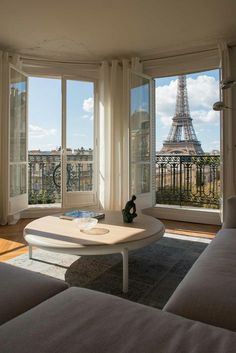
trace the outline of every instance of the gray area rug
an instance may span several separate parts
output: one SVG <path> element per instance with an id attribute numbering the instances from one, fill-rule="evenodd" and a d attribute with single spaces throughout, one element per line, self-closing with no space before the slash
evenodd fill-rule
<path id="1" fill-rule="evenodd" d="M 161 240 L 151 245 L 129 253 L 129 292 L 125 294 L 122 291 L 122 259 L 121 254 L 94 256 L 84 256 L 82 257 L 71 255 L 48 252 L 43 250 L 37 249 L 33 251 L 33 260 L 28 259 L 28 253 L 8 261 L 10 264 L 37 272 L 43 273 L 47 275 L 65 280 L 72 286 L 78 286 L 95 290 L 119 296 L 141 303 L 161 309 L 202 252 L 211 240 L 166 234 Z"/>

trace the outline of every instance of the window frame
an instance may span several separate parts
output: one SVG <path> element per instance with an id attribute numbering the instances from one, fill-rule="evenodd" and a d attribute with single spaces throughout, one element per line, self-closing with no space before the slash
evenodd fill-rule
<path id="1" fill-rule="evenodd" d="M 66 99 L 66 90 L 63 94 L 63 80 L 74 80 L 88 82 L 92 82 L 94 85 L 94 127 L 93 140 L 94 144 L 93 159 L 93 191 L 79 191 L 77 192 L 81 198 L 81 202 L 73 202 L 70 204 L 65 201 L 63 190 L 61 190 L 62 199 L 60 207 L 51 205 L 50 206 L 50 213 L 54 213 L 60 210 L 76 207 L 91 207 L 89 206 L 97 207 L 98 199 L 98 167 L 99 163 L 98 158 L 98 148 L 99 138 L 98 134 L 99 128 L 98 99 L 98 80 L 97 69 L 89 70 L 84 74 L 85 70 L 81 68 L 76 70 L 75 65 L 73 67 L 69 67 L 70 65 L 54 65 L 52 64 L 44 67 L 39 63 L 35 62 L 35 65 L 27 64 L 23 65 L 25 71 L 29 79 L 32 77 L 45 78 L 53 78 L 61 80 L 61 95 L 62 99 L 61 114 L 61 142 L 65 141 L 66 133 L 65 126 L 64 128 L 66 115 L 65 106 L 62 101 Z M 24 213 L 26 217 L 36 214 L 39 216 L 43 215 L 49 211 L 48 204 L 42 205 L 28 205 L 28 209 Z M 27 123 L 29 124 L 29 118 Z M 28 137 L 27 142 L 28 144 Z"/>

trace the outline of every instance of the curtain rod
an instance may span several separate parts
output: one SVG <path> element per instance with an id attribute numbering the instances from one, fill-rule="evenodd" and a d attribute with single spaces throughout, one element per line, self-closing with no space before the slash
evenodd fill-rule
<path id="1" fill-rule="evenodd" d="M 93 62 L 95 61 L 73 61 L 59 60 L 55 60 L 44 58 L 31 57 L 31 56 L 20 55 L 20 58 L 24 60 L 33 61 L 43 62 L 48 63 L 68 64 L 77 65 L 101 65 L 101 61 Z"/>
<path id="2" fill-rule="evenodd" d="M 110 59 L 94 62 L 95 61 L 88 62 L 90 61 L 64 61 L 54 60 L 42 58 L 31 57 L 27 56 L 19 55 L 20 58 L 24 60 L 30 61 L 34 62 L 33 61 L 45 63 L 49 63 L 64 64 L 83 65 L 90 65 L 101 66 L 104 61 L 107 61 L 111 66 L 111 62 L 115 60 L 117 60 L 118 64 L 121 65 L 122 65 L 122 60 L 120 59 Z M 128 63 L 132 63 L 130 59 L 126 59 L 130 62 Z M 139 61 L 141 62 L 140 58 Z"/>

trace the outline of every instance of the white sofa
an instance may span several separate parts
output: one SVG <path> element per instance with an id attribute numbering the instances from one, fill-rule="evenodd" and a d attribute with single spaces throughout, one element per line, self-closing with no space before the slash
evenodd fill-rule
<path id="1" fill-rule="evenodd" d="M 93 291 L 74 287 L 67 289 L 65 283 L 50 279 L 40 275 L 33 277 L 23 270 L 13 268 L 8 265 L 0 265 L 0 280 L 1 284 L 11 278 L 8 290 L 0 294 L 0 318 L 2 312 L 10 311 L 10 317 L 0 327 L 0 353 L 136 353 L 236 353 L 236 219 L 234 215 L 236 211 L 236 197 L 228 200 L 229 209 L 224 227 L 198 259 L 172 296 L 163 311 L 135 303 L 116 297 Z M 30 300 L 28 295 L 27 303 L 32 303 L 26 307 L 24 303 L 26 299 L 24 291 L 37 298 L 36 302 Z M 25 282 L 20 291 L 16 289 L 21 279 Z M 4 275 L 7 266 L 8 275 Z M 17 304 L 12 308 L 15 299 Z M 40 294 L 36 286 L 41 288 Z M 16 307 L 22 308 L 17 312 Z"/>

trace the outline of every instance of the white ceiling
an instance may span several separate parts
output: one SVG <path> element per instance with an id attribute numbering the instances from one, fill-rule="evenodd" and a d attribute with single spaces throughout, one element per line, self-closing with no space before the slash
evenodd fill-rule
<path id="1" fill-rule="evenodd" d="M 33 0 L 0 0 L 0 48 L 33 56 L 67 60 L 99 60 L 107 58 L 117 58 L 134 55 L 144 57 L 154 53 L 163 54 L 207 46 L 216 46 L 218 39 L 225 39 L 232 43 L 236 43 L 236 0 L 101 0 L 42 0 L 37 2 Z"/>

